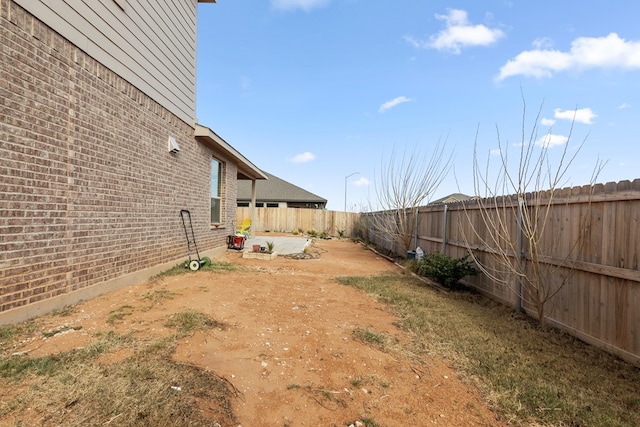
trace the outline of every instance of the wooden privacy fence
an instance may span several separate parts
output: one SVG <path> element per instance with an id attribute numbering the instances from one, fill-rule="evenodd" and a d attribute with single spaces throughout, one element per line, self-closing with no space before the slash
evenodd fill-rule
<path id="1" fill-rule="evenodd" d="M 292 208 L 255 208 L 255 220 L 251 228 L 257 232 L 291 232 L 295 230 L 301 230 L 305 233 L 312 230 L 320 233 L 324 232 L 330 236 L 339 236 L 340 232 L 346 237 L 354 237 L 357 229 L 357 225 L 360 214 L 354 213 L 314 209 Z M 244 218 L 251 218 L 251 207 L 238 207 L 236 214 L 236 223 L 240 224 Z"/>
<path id="2" fill-rule="evenodd" d="M 549 214 L 545 219 L 544 232 L 537 243 L 538 265 L 554 266 L 554 277 L 547 284 L 558 292 L 546 306 L 544 321 L 640 366 L 640 273 L 639 269 L 640 245 L 640 178 L 632 182 L 628 181 L 562 189 L 554 193 Z M 472 251 L 480 262 L 491 266 L 493 255 L 502 249 L 486 245 L 492 231 L 482 213 L 492 219 L 502 218 L 510 236 L 518 236 L 517 200 L 508 196 L 504 198 L 475 200 L 447 205 L 431 205 L 418 209 L 415 241 L 426 253 L 438 250 L 452 257 L 461 257 Z M 491 280 L 484 274 L 469 278 L 468 283 L 493 298 L 513 307 L 522 304 L 522 309 L 531 314 L 535 314 L 535 307 L 516 291 L 517 281 L 515 277 L 504 285 Z M 399 249 L 387 238 L 375 230 L 369 230 L 369 241 L 399 254 Z M 536 200 L 548 200 L 548 193 L 528 194 L 522 208 L 529 214 L 535 211 Z M 529 245 L 524 241 L 521 247 L 525 272 L 533 267 Z M 363 215 L 364 224 L 371 223 L 369 216 L 380 213 Z M 517 242 L 510 242 L 509 248 L 517 248 Z"/>

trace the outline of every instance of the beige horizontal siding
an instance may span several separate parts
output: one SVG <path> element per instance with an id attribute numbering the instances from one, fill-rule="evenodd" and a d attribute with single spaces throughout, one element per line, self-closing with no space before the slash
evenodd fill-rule
<path id="1" fill-rule="evenodd" d="M 17 3 L 89 55 L 112 70 L 180 118 L 186 123 L 193 124 L 195 116 L 195 56 L 197 0 L 127 0 L 124 11 L 112 0 L 61 0 L 54 2 L 42 0 L 15 0 Z"/>

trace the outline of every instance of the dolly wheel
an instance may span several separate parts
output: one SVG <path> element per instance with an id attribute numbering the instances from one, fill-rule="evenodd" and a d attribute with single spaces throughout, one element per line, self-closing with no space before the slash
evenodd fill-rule
<path id="1" fill-rule="evenodd" d="M 189 266 L 190 270 L 195 271 L 196 271 L 200 268 L 200 264 L 198 260 L 192 260 L 189 264 Z"/>

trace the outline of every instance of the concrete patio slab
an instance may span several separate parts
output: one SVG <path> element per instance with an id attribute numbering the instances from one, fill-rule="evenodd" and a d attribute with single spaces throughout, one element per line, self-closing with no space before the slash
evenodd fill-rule
<path id="1" fill-rule="evenodd" d="M 286 255 L 298 253 L 303 253 L 306 247 L 311 244 L 312 239 L 304 237 L 274 236 L 265 236 L 263 235 L 248 239 L 245 242 L 243 251 L 248 252 L 252 251 L 252 247 L 254 244 L 258 244 L 263 247 L 267 247 L 267 242 L 274 242 L 274 251 L 279 255 Z"/>

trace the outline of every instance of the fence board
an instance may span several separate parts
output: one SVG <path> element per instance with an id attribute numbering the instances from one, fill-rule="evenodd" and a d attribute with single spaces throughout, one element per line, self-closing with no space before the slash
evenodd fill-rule
<path id="1" fill-rule="evenodd" d="M 312 230 L 320 234 L 324 232 L 330 236 L 339 236 L 340 232 L 346 237 L 355 237 L 357 230 L 357 224 L 360 214 L 356 213 L 334 211 L 315 209 L 291 208 L 255 208 L 255 219 L 252 225 L 253 230 L 259 232 L 291 232 L 295 230 L 301 230 L 305 233 Z M 240 224 L 244 218 L 251 218 L 251 208 L 245 207 L 238 207 L 236 213 L 236 223 Z"/>
<path id="2" fill-rule="evenodd" d="M 543 250 L 539 261 L 559 270 L 551 283 L 556 286 L 563 275 L 568 277 L 567 283 L 547 307 L 548 322 L 640 366 L 640 273 L 639 268 L 640 238 L 640 178 L 632 182 L 628 181 L 562 189 L 553 194 L 550 215 L 545 221 L 539 219 L 538 226 L 545 228 L 538 246 Z M 514 236 L 517 227 L 515 212 L 517 205 L 515 197 L 506 196 L 491 200 L 473 201 L 448 205 L 446 213 L 443 205 L 420 207 L 418 214 L 415 241 L 425 252 L 441 251 L 453 257 L 462 257 L 471 249 L 482 262 L 491 263 L 491 254 L 497 248 L 483 245 L 483 241 L 490 242 L 490 230 L 485 227 L 480 202 L 488 206 L 491 219 L 504 221 L 509 230 L 507 234 Z M 354 237 L 359 234 L 371 243 L 401 255 L 399 246 L 380 231 L 372 228 L 372 215 L 382 215 L 383 221 L 393 221 L 393 217 L 384 213 L 360 214 L 309 209 L 256 208 L 255 231 L 291 231 L 299 229 L 305 232 L 312 230 L 336 236 L 341 229 L 345 236 Z M 516 299 L 514 280 L 507 286 L 491 281 L 485 274 L 469 278 L 469 283 L 491 297 L 514 307 Z M 526 197 L 529 213 L 536 212 L 531 205 L 551 194 L 547 192 Z M 250 208 L 237 208 L 237 222 L 251 215 Z M 525 300 L 522 307 L 530 312 L 535 308 Z M 499 245 L 505 249 L 516 243 L 503 241 Z M 531 258 L 526 256 L 524 263 L 531 263 Z M 442 247 L 446 232 L 446 246 Z M 524 252 L 529 252 L 525 241 Z"/>
<path id="3" fill-rule="evenodd" d="M 558 269 L 552 280 L 552 286 L 558 286 L 562 276 L 567 276 L 567 283 L 547 306 L 547 315 L 550 322 L 571 332 L 583 340 L 599 346 L 640 366 L 640 272 L 638 267 L 640 254 L 640 178 L 632 182 L 627 181 L 561 189 L 554 193 L 549 218 L 539 218 L 538 226 L 542 231 L 539 247 L 542 251 L 541 261 L 550 268 Z M 450 204 L 447 209 L 445 254 L 459 258 L 471 249 L 481 261 L 488 262 L 496 247 L 486 247 L 483 242 L 491 242 L 490 230 L 485 227 L 480 202 L 489 207 L 488 211 L 492 220 L 503 220 L 508 227 L 510 236 L 516 236 L 516 198 L 508 196 L 490 200 L 486 199 Z M 420 207 L 416 243 L 426 252 L 441 250 L 445 232 L 444 205 Z M 484 274 L 469 278 L 469 283 L 495 299 L 514 306 L 515 302 L 514 282 L 508 286 L 492 282 Z M 379 232 L 368 230 L 374 244 L 397 253 L 397 249 Z M 537 210 L 531 206 L 552 193 L 546 193 L 526 195 L 529 215 Z M 516 243 L 506 241 L 498 244 L 505 248 Z M 524 301 L 523 306 L 526 310 L 533 310 L 533 306 Z M 525 257 L 525 263 L 531 263 L 531 257 Z M 528 245 L 525 241 L 524 252 L 528 253 Z"/>

